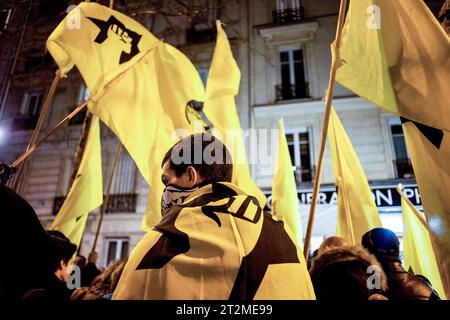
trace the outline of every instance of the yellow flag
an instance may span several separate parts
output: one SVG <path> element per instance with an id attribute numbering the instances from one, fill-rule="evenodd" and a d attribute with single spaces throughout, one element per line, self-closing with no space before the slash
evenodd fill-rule
<path id="1" fill-rule="evenodd" d="M 47 40 L 47 48 L 61 70 L 62 74 L 67 74 L 75 65 L 80 72 L 88 88 L 92 94 L 101 75 L 114 69 L 121 64 L 130 60 L 138 53 L 154 45 L 158 40 L 142 25 L 119 12 L 93 2 L 82 2 L 73 9 L 57 27 Z"/>
<path id="2" fill-rule="evenodd" d="M 191 133 L 190 125 L 186 118 L 186 104 L 191 100 L 205 101 L 205 97 L 203 84 L 194 66 L 179 50 L 158 40 L 148 30 L 132 19 L 118 12 L 94 3 L 82 3 L 67 16 L 54 31 L 47 42 L 48 49 L 64 73 L 75 65 L 80 71 L 92 95 L 93 102 L 89 106 L 90 110 L 109 126 L 118 137 L 136 163 L 145 180 L 149 183 L 151 190 L 148 202 L 149 206 L 143 220 L 142 228 L 148 229 L 160 221 L 160 200 L 163 188 L 160 178 L 161 174 L 161 163 L 164 154 L 177 140 L 173 138 L 175 129 L 186 129 L 179 135 Z M 79 21 L 79 29 L 74 22 Z"/>
<path id="3" fill-rule="evenodd" d="M 333 108 L 331 110 L 328 132 L 328 136 L 331 154 L 335 182 L 338 192 L 338 217 L 336 234 L 346 239 L 353 244 L 361 243 L 362 235 L 373 228 L 381 227 L 381 222 L 376 205 L 373 199 L 371 191 L 362 167 L 343 126 Z"/>
<path id="4" fill-rule="evenodd" d="M 216 21 L 217 33 L 217 37 L 216 44 L 207 81 L 206 90 L 207 99 L 204 108 L 204 112 L 213 125 L 212 134 L 216 136 L 226 145 L 233 157 L 233 175 L 232 182 L 248 194 L 256 197 L 263 208 L 266 203 L 266 198 L 264 194 L 256 184 L 253 179 L 250 172 L 243 139 L 239 118 L 235 101 L 235 96 L 239 93 L 240 76 L 241 76 L 239 68 L 234 58 L 226 35 L 223 29 L 220 21 Z"/>
<path id="5" fill-rule="evenodd" d="M 180 300 L 278 300 L 282 299 L 299 300 L 315 299 L 314 292 L 302 253 L 285 224 L 263 210 L 254 199 L 231 183 L 214 183 L 202 187 L 191 194 L 168 220 L 166 215 L 156 227 L 147 233 L 132 251 L 113 295 L 113 300 Z"/>
<path id="6" fill-rule="evenodd" d="M 51 230 L 57 230 L 63 233 L 74 243 L 79 247 L 89 213 L 101 205 L 103 201 L 102 174 L 100 136 L 99 121 L 95 115 L 92 119 L 90 130 L 80 165 L 76 177 L 62 206 L 50 227 Z"/>
<path id="7" fill-rule="evenodd" d="M 450 133 L 411 122 L 407 122 L 402 125 L 409 153 L 410 154 L 415 176 L 419 187 L 420 194 L 430 233 L 441 276 L 442 282 L 446 291 L 447 298 L 450 298 L 450 210 L 450 199 L 448 191 L 450 188 Z"/>
<path id="8" fill-rule="evenodd" d="M 277 217 L 284 220 L 293 232 L 299 246 L 301 249 L 303 246 L 303 237 L 301 221 L 299 211 L 297 188 L 292 164 L 284 130 L 283 121 L 280 117 L 279 121 L 278 144 L 278 155 L 277 159 L 276 170 L 272 187 L 272 214 Z"/>
<path id="9" fill-rule="evenodd" d="M 414 274 L 423 275 L 430 281 L 434 289 L 437 291 L 441 298 L 445 297 L 444 291 L 438 268 L 432 246 L 430 236 L 428 231 L 415 214 L 402 196 L 402 209 L 404 230 L 403 235 L 403 255 L 404 265 L 406 270 L 412 270 Z M 416 209 L 417 214 L 421 215 L 421 213 Z"/>
<path id="10" fill-rule="evenodd" d="M 396 1 L 384 0 L 360 0 L 351 1 L 344 28 L 344 36 L 340 55 L 342 60 L 336 76 L 337 81 L 357 94 L 385 110 L 396 114 L 408 119 L 403 127 L 431 236 L 443 284 L 448 298 L 450 298 L 450 201 L 447 190 L 450 190 L 450 105 L 450 91 L 448 87 L 450 80 L 450 40 L 423 1 L 409 0 Z"/>
<path id="11" fill-rule="evenodd" d="M 360 0 L 351 1 L 345 23 L 340 55 L 342 65 L 337 69 L 336 80 L 347 88 L 385 110 L 426 125 L 450 131 L 450 118 L 448 114 L 448 101 L 450 101 L 450 91 L 448 87 L 450 80 L 450 40 L 423 1 L 411 0 L 394 1 L 390 0 Z"/>

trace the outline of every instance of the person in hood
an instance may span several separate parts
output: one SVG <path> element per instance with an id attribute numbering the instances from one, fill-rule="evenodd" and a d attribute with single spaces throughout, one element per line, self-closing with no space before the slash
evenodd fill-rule
<path id="1" fill-rule="evenodd" d="M 405 270 L 402 265 L 400 258 L 400 243 L 398 238 L 393 231 L 383 228 L 375 228 L 363 235 L 362 240 L 362 245 L 370 252 L 377 257 L 387 277 L 389 289 L 386 296 L 391 300 L 439 300 L 440 298 L 436 291 L 432 287 L 428 279 L 420 275 L 415 275 Z"/>
<path id="2" fill-rule="evenodd" d="M 310 272 L 317 300 L 322 301 L 339 301 L 343 300 L 350 301 L 380 300 L 384 297 L 384 293 L 387 289 L 387 281 L 386 276 L 382 270 L 381 266 L 375 257 L 359 245 L 350 246 L 345 239 L 338 237 L 330 237 L 323 242 L 313 263 Z"/>

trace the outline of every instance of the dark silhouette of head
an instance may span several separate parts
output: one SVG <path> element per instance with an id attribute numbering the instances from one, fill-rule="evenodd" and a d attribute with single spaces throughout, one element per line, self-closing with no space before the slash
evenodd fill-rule
<path id="1" fill-rule="evenodd" d="M 374 228 L 368 232 L 363 235 L 362 239 L 362 243 L 363 247 L 367 249 L 370 253 L 374 254 L 381 263 L 396 261 L 401 261 L 399 256 L 400 252 L 400 243 L 398 238 L 393 231 L 383 228 Z"/>

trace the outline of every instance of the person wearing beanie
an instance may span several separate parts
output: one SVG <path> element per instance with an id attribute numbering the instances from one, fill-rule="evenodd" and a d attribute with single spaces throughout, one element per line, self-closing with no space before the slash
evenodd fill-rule
<path id="1" fill-rule="evenodd" d="M 441 300 L 436 291 L 432 288 L 431 283 L 423 276 L 419 275 L 415 275 L 405 270 L 402 265 L 400 258 L 400 243 L 398 238 L 393 231 L 383 228 L 375 228 L 364 234 L 362 238 L 362 246 L 375 256 L 380 263 L 387 277 L 388 285 L 388 290 L 385 295 L 391 300 Z"/>

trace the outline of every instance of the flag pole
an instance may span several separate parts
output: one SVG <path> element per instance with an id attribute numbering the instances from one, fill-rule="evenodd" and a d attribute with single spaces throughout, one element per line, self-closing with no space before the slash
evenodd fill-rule
<path id="1" fill-rule="evenodd" d="M 16 167 L 26 159 L 41 145 L 56 131 L 71 119 L 78 113 L 88 105 L 88 103 L 92 101 L 92 99 L 90 98 L 80 105 L 62 120 L 54 127 L 50 130 L 38 141 L 34 144 L 23 154 L 9 166 L 13 168 L 15 168 Z"/>
<path id="2" fill-rule="evenodd" d="M 341 0 L 335 40 L 331 45 L 332 53 L 332 59 L 329 82 L 325 100 L 326 100 L 326 106 L 322 131 L 321 140 L 317 162 L 313 190 L 312 200 L 309 215 L 304 247 L 304 255 L 306 260 L 308 259 L 310 243 L 312 235 L 312 231 L 316 208 L 319 188 L 323 165 L 323 159 L 330 115 L 334 87 L 336 76 L 336 72 L 340 62 L 340 57 L 339 52 L 341 41 L 345 15 L 347 6 L 347 0 Z"/>
<path id="3" fill-rule="evenodd" d="M 110 193 L 112 185 L 113 178 L 114 178 L 119 158 L 122 148 L 122 143 L 119 141 L 117 145 L 113 162 L 107 186 L 104 200 L 100 210 L 99 220 L 93 245 L 91 251 L 91 253 L 95 252 L 95 248 L 96 248 L 100 230 L 107 207 L 109 201 Z"/>
<path id="4" fill-rule="evenodd" d="M 31 137 L 28 145 L 26 151 L 27 151 L 35 144 L 40 133 L 46 116 L 50 106 L 50 104 L 53 100 L 56 90 L 56 88 L 61 78 L 61 74 L 59 70 L 57 70 L 54 78 L 50 88 L 48 92 L 44 102 L 35 128 Z M 23 174 L 26 163 L 25 159 L 22 164 L 19 168 L 13 188 L 18 193 L 18 188 Z"/>
<path id="5" fill-rule="evenodd" d="M 428 225 L 426 221 L 418 210 L 405 195 L 403 192 L 403 185 L 399 183 L 396 189 L 399 194 L 419 220 L 426 229 L 429 230 L 428 227 Z"/>

